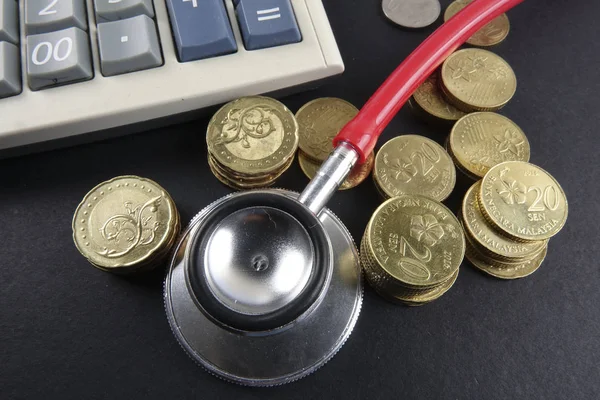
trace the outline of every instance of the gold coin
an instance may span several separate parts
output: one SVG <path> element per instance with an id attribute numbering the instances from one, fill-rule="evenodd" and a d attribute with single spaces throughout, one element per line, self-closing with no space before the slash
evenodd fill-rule
<path id="1" fill-rule="evenodd" d="M 507 14 L 501 14 L 480 29 L 467 40 L 467 43 L 476 46 L 484 47 L 497 45 L 501 42 L 508 36 L 510 28 L 509 20 Z M 444 14 L 444 21 L 447 21 L 471 2 L 471 0 L 457 0 L 450 4 L 447 8 Z"/>
<path id="2" fill-rule="evenodd" d="M 516 241 L 497 232 L 486 219 L 480 211 L 477 196 L 480 191 L 481 180 L 468 189 L 462 203 L 461 213 L 465 231 L 476 243 L 476 245 L 482 248 L 487 252 L 492 254 L 495 258 L 507 260 L 529 258 L 536 254 L 547 245 L 547 240 L 543 240 L 532 242 L 522 242 Z"/>
<path id="3" fill-rule="evenodd" d="M 241 98 L 226 104 L 217 111 L 209 122 L 207 132 L 207 144 L 209 153 L 224 167 L 241 174 L 253 175 L 258 174 L 267 174 L 281 169 L 295 153 L 298 145 L 298 125 L 294 116 L 283 104 L 274 99 L 261 96 L 254 96 Z"/>
<path id="4" fill-rule="evenodd" d="M 279 176 L 288 169 L 291 164 L 293 160 L 293 156 L 284 167 L 277 171 L 273 171 L 273 172 L 269 174 L 253 175 L 247 175 L 235 174 L 219 165 L 217 161 L 209 154 L 208 159 L 209 166 L 211 167 L 211 171 L 216 170 L 223 176 L 234 181 L 238 181 L 250 183 L 253 182 L 261 182 L 273 180 L 274 178 Z"/>
<path id="5" fill-rule="evenodd" d="M 373 255 L 373 260 L 389 277 L 405 286 L 416 288 L 434 287 L 446 281 L 456 272 L 464 257 L 465 240 L 461 225 L 452 212 L 442 204 L 425 196 L 413 195 L 402 195 L 387 200 L 379 206 L 371 218 L 366 231 L 369 247 L 368 252 Z"/>
<path id="6" fill-rule="evenodd" d="M 533 258 L 513 263 L 505 263 L 496 261 L 486 256 L 469 243 L 468 243 L 465 256 L 471 264 L 480 270 L 492 276 L 503 279 L 516 279 L 525 277 L 530 275 L 539 269 L 545 258 L 547 253 L 547 246 L 544 246 Z"/>
<path id="7" fill-rule="evenodd" d="M 448 100 L 456 107 L 466 112 L 477 111 L 492 111 L 502 108 L 513 96 L 516 90 L 517 82 L 514 72 L 508 63 L 497 55 L 489 51 L 481 49 L 470 48 L 457 51 L 448 57 L 444 62 L 441 69 L 441 87 Z"/>
<path id="8" fill-rule="evenodd" d="M 517 161 L 509 161 L 497 165 L 491 168 L 483 179 L 479 193 L 479 201 L 484 216 L 495 226 L 510 236 L 519 239 L 529 241 L 549 239 L 560 231 L 566 222 L 568 211 L 568 206 L 566 196 L 561 186 L 549 173 L 537 166 L 529 163 Z"/>
<path id="9" fill-rule="evenodd" d="M 394 295 L 383 292 L 381 293 L 384 297 L 388 297 L 390 301 L 397 301 L 410 306 L 420 306 L 435 301 L 449 291 L 456 281 L 459 274 L 459 269 L 457 269 L 455 273 L 447 280 L 441 284 L 431 289 L 423 291 L 419 293 L 407 294 L 398 294 Z"/>
<path id="10" fill-rule="evenodd" d="M 154 181 L 136 176 L 121 176 L 99 184 L 88 193 L 76 209 L 72 223 L 74 243 L 82 255 L 99 268 L 116 272 L 128 272 L 152 260 L 172 243 L 179 219 L 176 207 L 168 193 Z"/>
<path id="11" fill-rule="evenodd" d="M 333 139 L 339 132 L 351 119 L 355 117 L 359 110 L 352 104 L 344 100 L 336 98 L 319 98 L 309 102 L 300 108 L 296 114 L 296 118 L 299 126 L 299 149 L 304 152 L 306 156 L 316 161 L 324 161 L 333 150 Z"/>
<path id="12" fill-rule="evenodd" d="M 345 190 L 353 188 L 357 186 L 365 180 L 369 175 L 373 167 L 374 159 L 374 155 L 372 152 L 363 164 L 357 164 L 351 171 L 349 175 L 341 185 L 339 190 Z M 308 158 L 301 150 L 298 154 L 299 165 L 304 173 L 309 179 L 313 179 L 321 165 L 318 163 Z"/>
<path id="13" fill-rule="evenodd" d="M 480 177 L 477 176 L 471 173 L 464 168 L 462 166 L 458 160 L 456 158 L 452 152 L 452 150 L 449 146 L 449 138 L 447 137 L 445 141 L 444 146 L 445 150 L 447 151 L 455 165 L 457 171 L 467 178 L 474 181 L 480 180 Z"/>
<path id="14" fill-rule="evenodd" d="M 456 171 L 453 161 L 443 147 L 434 141 L 425 137 L 416 135 L 404 135 L 393 138 L 384 144 L 376 154 L 374 166 L 374 178 L 386 197 L 392 197 L 404 194 L 414 194 L 427 196 L 435 200 L 442 201 L 450 195 L 456 183 Z"/>
<path id="15" fill-rule="evenodd" d="M 449 136 L 448 146 L 452 154 L 457 161 L 459 166 L 466 170 L 472 175 L 483 177 L 488 170 L 495 165 L 507 161 L 523 161 L 528 162 L 530 157 L 530 145 L 523 131 L 510 119 L 499 114 L 491 112 L 478 112 L 469 114 L 457 121 L 453 127 Z"/>
<path id="16" fill-rule="evenodd" d="M 438 119 L 446 122 L 455 121 L 459 119 L 465 115 L 465 113 L 448 103 L 444 97 L 439 87 L 439 72 L 437 71 L 432 73 L 426 81 L 417 88 L 413 95 L 414 102 L 424 111 L 429 114 Z"/>
<path id="17" fill-rule="evenodd" d="M 279 171 L 273 174 L 256 178 L 242 178 L 229 175 L 223 172 L 215 163 L 214 159 L 209 158 L 209 167 L 214 176 L 222 183 L 234 189 L 254 189 L 272 186 L 275 182 L 289 167 L 293 163 L 294 157 L 292 157 L 284 167 Z"/>

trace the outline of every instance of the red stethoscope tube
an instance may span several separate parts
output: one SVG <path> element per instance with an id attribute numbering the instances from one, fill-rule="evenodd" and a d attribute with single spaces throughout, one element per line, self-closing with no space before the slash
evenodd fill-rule
<path id="1" fill-rule="evenodd" d="M 383 130 L 412 94 L 442 62 L 479 29 L 496 17 L 522 2 L 524 0 L 475 0 L 442 25 L 414 50 L 393 72 L 377 90 L 365 104 L 355 118 L 348 122 L 334 139 L 334 146 L 343 141 L 350 143 L 359 153 L 359 163 L 364 162 L 367 156 L 373 151 L 379 136 Z"/>

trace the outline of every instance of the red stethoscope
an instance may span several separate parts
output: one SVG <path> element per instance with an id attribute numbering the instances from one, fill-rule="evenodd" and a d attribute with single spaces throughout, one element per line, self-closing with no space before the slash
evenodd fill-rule
<path id="1" fill-rule="evenodd" d="M 363 162 L 374 149 L 379 135 L 412 94 L 443 61 L 479 29 L 524 0 L 475 0 L 434 32 L 398 66 L 334 140 L 334 150 L 301 194 L 278 189 L 255 190 L 235 193 L 213 202 L 192 219 L 176 246 L 165 281 L 164 299 L 167 318 L 175 336 L 188 355 L 208 371 L 226 380 L 251 386 L 271 386 L 291 382 L 309 374 L 324 364 L 339 350 L 351 333 L 360 312 L 363 286 L 358 252 L 350 234 L 340 220 L 325 206 L 357 162 Z"/>

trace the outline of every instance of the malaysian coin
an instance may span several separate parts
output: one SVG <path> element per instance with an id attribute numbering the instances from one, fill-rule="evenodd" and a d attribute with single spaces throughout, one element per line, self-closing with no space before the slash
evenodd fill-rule
<path id="1" fill-rule="evenodd" d="M 289 167 L 293 162 L 294 158 L 292 157 L 284 167 L 280 171 L 270 175 L 255 177 L 243 177 L 243 178 L 230 175 L 222 171 L 213 158 L 209 158 L 209 167 L 214 176 L 222 183 L 234 189 L 240 190 L 244 190 L 262 188 L 272 186 L 275 182 Z"/>
<path id="2" fill-rule="evenodd" d="M 374 165 L 374 178 L 376 183 L 387 198 L 405 194 L 414 194 L 423 195 L 439 201 L 445 200 L 451 194 L 456 182 L 456 171 L 453 161 L 443 147 L 434 141 L 425 137 L 416 135 L 401 135 L 390 140 L 383 145 L 377 153 Z"/>
<path id="3" fill-rule="evenodd" d="M 497 45 L 505 39 L 509 34 L 510 26 L 509 20 L 506 14 L 502 14 L 485 25 L 467 40 L 467 43 L 476 46 L 484 47 Z M 471 0 L 457 0 L 450 4 L 447 8 L 444 14 L 444 21 L 447 21 L 466 6 L 472 2 Z"/>
<path id="4" fill-rule="evenodd" d="M 216 170 L 222 175 L 232 180 L 244 182 L 263 182 L 268 180 L 272 180 L 277 177 L 288 169 L 294 158 L 290 158 L 287 164 L 282 167 L 281 169 L 268 174 L 252 175 L 245 175 L 234 173 L 220 165 L 210 154 L 208 157 L 208 163 L 212 170 Z"/>
<path id="5" fill-rule="evenodd" d="M 499 56 L 487 50 L 472 48 L 457 51 L 448 57 L 441 66 L 441 89 L 448 100 L 456 107 L 466 112 L 479 111 L 493 111 L 502 108 L 513 96 L 516 90 L 517 82 L 514 72 L 508 63 Z"/>
<path id="6" fill-rule="evenodd" d="M 344 100 L 336 98 L 319 98 L 309 102 L 300 108 L 296 114 L 296 118 L 299 126 L 299 148 L 308 157 L 316 161 L 324 161 L 333 150 L 333 139 L 339 132 L 350 120 L 356 116 L 359 110 L 352 104 Z"/>
<path id="7" fill-rule="evenodd" d="M 483 179 L 478 198 L 483 215 L 495 226 L 508 235 L 517 239 L 528 241 L 545 240 L 557 234 L 567 221 L 568 207 L 566 196 L 561 186 L 549 173 L 537 166 L 526 162 L 514 161 L 508 161 L 497 165 L 491 168 Z"/>
<path id="8" fill-rule="evenodd" d="M 447 281 L 458 269 L 463 259 L 465 250 L 465 239 L 461 225 L 452 212 L 441 203 L 426 197 L 417 195 L 402 195 L 387 200 L 376 209 L 365 231 L 368 247 L 367 251 L 372 257 L 373 264 L 384 272 L 389 280 L 406 287 L 421 289 L 435 287 Z"/>
<path id="9" fill-rule="evenodd" d="M 431 289 L 418 292 L 411 294 L 400 294 L 394 295 L 383 292 L 378 293 L 391 301 L 398 301 L 406 305 L 413 306 L 421 306 L 432 302 L 442 297 L 445 293 L 449 291 L 456 281 L 459 274 L 459 270 L 455 270 L 457 271 L 447 280 L 441 284 Z"/>
<path id="10" fill-rule="evenodd" d="M 476 181 L 480 179 L 481 178 L 471 173 L 464 168 L 462 166 L 458 160 L 456 158 L 452 152 L 452 150 L 449 145 L 449 135 L 445 140 L 444 144 L 444 148 L 448 153 L 453 161 L 458 172 L 459 172 L 465 177 L 471 180 Z"/>
<path id="11" fill-rule="evenodd" d="M 72 221 L 73 239 L 78 250 L 93 265 L 101 269 L 114 272 L 133 272 L 165 253 L 173 243 L 178 231 L 179 216 L 175 205 L 168 193 L 154 181 L 136 176 L 121 176 L 99 184 L 87 194 L 77 208 Z"/>
<path id="12" fill-rule="evenodd" d="M 353 188 L 357 186 L 365 180 L 370 174 L 372 170 L 374 162 L 374 155 L 372 152 L 364 163 L 355 165 L 344 182 L 340 185 L 339 190 L 345 190 Z M 303 172 L 309 179 L 313 179 L 321 165 L 313 161 L 302 152 L 298 152 L 298 158 L 299 164 Z"/>
<path id="13" fill-rule="evenodd" d="M 220 165 L 238 173 L 247 175 L 266 174 L 279 170 L 286 165 L 296 152 L 298 144 L 298 126 L 295 116 L 285 105 L 272 98 L 260 96 L 253 96 L 240 98 L 224 105 L 214 114 L 208 125 L 206 140 L 209 152 Z"/>
<path id="14" fill-rule="evenodd" d="M 467 234 L 467 247 L 465 257 L 473 266 L 486 273 L 497 278 L 506 279 L 514 279 L 523 278 L 530 275 L 539 269 L 547 254 L 547 244 L 535 255 L 532 258 L 510 263 L 500 262 L 493 259 L 485 255 L 479 251 L 470 242 Z"/>
<path id="15" fill-rule="evenodd" d="M 382 6 L 383 12 L 387 18 L 396 24 L 406 28 L 410 28 L 414 29 L 427 27 L 432 24 L 438 19 L 441 12 L 441 6 L 439 0 L 382 0 Z"/>
<path id="16" fill-rule="evenodd" d="M 530 146 L 527 138 L 522 130 L 512 121 L 508 118 L 499 114 L 491 112 L 477 112 L 466 115 L 456 122 L 452 129 L 448 139 L 448 147 L 451 154 L 456 160 L 459 167 L 478 177 L 483 177 L 488 170 L 495 165 L 507 161 L 523 161 L 528 162 L 530 157 Z"/>
<path id="17" fill-rule="evenodd" d="M 466 114 L 447 102 L 442 93 L 439 87 L 439 73 L 436 71 L 422 84 L 417 88 L 412 97 L 410 104 L 416 103 L 419 107 L 419 108 L 440 121 L 447 122 L 453 122 L 459 119 Z"/>
<path id="18" fill-rule="evenodd" d="M 521 259 L 530 258 L 540 252 L 543 248 L 547 246 L 548 240 L 543 240 L 532 242 L 520 242 L 503 235 L 496 230 L 486 219 L 479 208 L 477 196 L 480 191 L 481 184 L 480 180 L 468 189 L 463 200 L 461 212 L 464 229 L 466 234 L 471 237 L 476 246 L 492 257 L 501 260 L 511 261 L 515 259 Z"/>

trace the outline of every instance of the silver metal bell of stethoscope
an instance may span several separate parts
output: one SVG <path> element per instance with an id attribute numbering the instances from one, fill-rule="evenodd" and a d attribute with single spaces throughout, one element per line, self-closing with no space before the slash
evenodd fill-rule
<path id="1" fill-rule="evenodd" d="M 351 333 L 360 312 L 363 288 L 357 248 L 350 234 L 339 219 L 324 206 L 346 177 L 357 160 L 357 153 L 350 145 L 342 143 L 334 151 L 301 195 L 281 189 L 269 189 L 238 192 L 215 201 L 194 217 L 176 245 L 165 280 L 164 298 L 167 317 L 174 334 L 186 352 L 208 371 L 226 380 L 253 386 L 269 386 L 287 383 L 308 375 L 327 362 L 339 350 Z"/>

